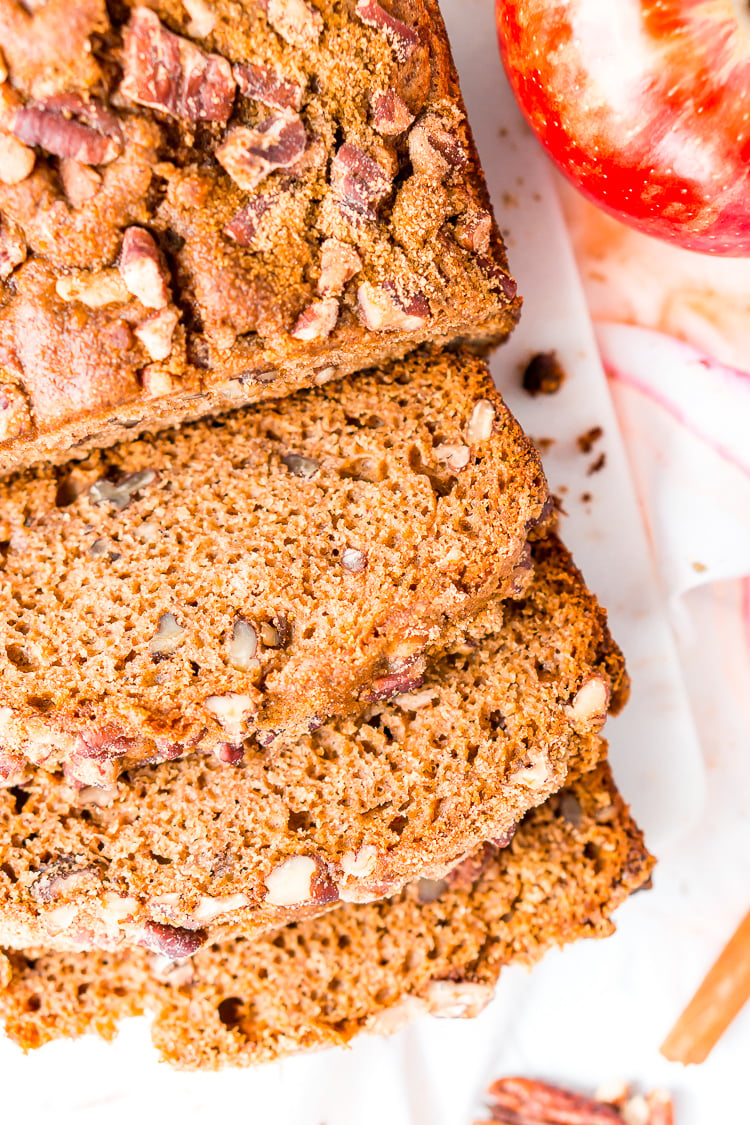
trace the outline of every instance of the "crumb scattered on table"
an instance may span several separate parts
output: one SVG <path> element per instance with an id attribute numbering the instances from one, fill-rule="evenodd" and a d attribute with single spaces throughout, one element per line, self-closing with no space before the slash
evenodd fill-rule
<path id="1" fill-rule="evenodd" d="M 588 468 L 587 473 L 590 476 L 601 471 L 606 466 L 606 455 L 603 451 Z"/>
<path id="2" fill-rule="evenodd" d="M 532 396 L 540 394 L 554 394 L 560 389 L 566 377 L 555 350 L 535 354 L 527 364 L 522 376 L 522 385 L 525 391 Z"/>
<path id="3" fill-rule="evenodd" d="M 601 426 L 595 426 L 577 438 L 577 444 L 582 453 L 586 454 L 590 453 L 594 445 L 603 435 L 603 430 Z"/>

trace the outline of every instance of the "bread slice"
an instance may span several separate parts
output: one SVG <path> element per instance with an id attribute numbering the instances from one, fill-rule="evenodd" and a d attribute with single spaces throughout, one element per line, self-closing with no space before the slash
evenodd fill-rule
<path id="1" fill-rule="evenodd" d="M 194 747 L 214 752 L 223 762 L 256 752 L 281 730 L 301 735 L 326 719 L 419 684 L 425 655 L 442 646 L 450 629 L 472 618 L 495 596 L 520 591 L 529 574 L 527 538 L 547 512 L 547 489 L 538 457 L 494 389 L 485 365 L 472 355 L 435 352 L 288 400 L 116 447 L 61 470 L 45 466 L 0 483 L 0 533 L 3 579 L 0 589 L 0 671 L 3 683 L 0 769 L 9 781 L 22 775 L 25 759 L 66 770 L 79 783 L 105 785 L 137 761 L 170 759 Z"/>
<path id="2" fill-rule="evenodd" d="M 58 462 L 133 435 L 297 390 L 405 354 L 424 341 L 442 344 L 463 340 L 483 349 L 508 335 L 520 306 L 494 221 L 437 0 L 273 0 L 197 3 L 78 0 L 26 7 L 5 1 L 0 7 L 0 39 L 8 80 L 2 85 L 0 171 L 0 473 L 41 461 Z"/>
<path id="3" fill-rule="evenodd" d="M 0 830 L 7 843 L 0 872 L 0 944 L 23 948 L 34 944 L 64 949 L 112 948 L 143 943 L 156 950 L 192 952 L 230 925 L 248 935 L 326 910 L 338 901 L 365 902 L 391 894 L 421 874 L 437 878 L 486 841 L 507 842 L 524 813 L 564 785 L 570 772 L 592 767 L 604 752 L 600 731 L 610 705 L 618 708 L 628 687 L 622 660 L 607 630 L 605 618 L 562 546 L 554 539 L 534 545 L 535 577 L 524 598 L 495 604 L 478 619 L 465 641 L 428 670 L 423 687 L 371 705 L 358 719 L 336 720 L 297 740 L 282 738 L 243 759 L 235 770 L 201 754 L 129 773 L 111 793 L 70 787 L 62 777 L 39 771 L 26 785 L 0 791 Z"/>
<path id="4" fill-rule="evenodd" d="M 475 1016 L 491 998 L 499 973 L 507 963 L 533 964 L 548 948 L 585 937 L 604 937 L 612 932 L 611 912 L 630 894 L 647 884 L 652 864 L 641 835 L 614 787 L 607 765 L 602 765 L 527 815 L 511 844 L 502 850 L 484 849 L 445 880 L 413 883 L 402 894 L 376 904 L 342 906 L 323 916 L 254 940 L 239 935 L 201 950 L 190 961 L 166 962 L 142 950 L 118 954 L 7 953 L 5 990 L 0 992 L 0 1010 L 9 1036 L 26 1049 L 52 1040 L 94 1032 L 109 1040 L 124 1017 L 153 1012 L 152 1038 L 163 1059 L 180 1069 L 213 1069 L 266 1062 L 288 1054 L 344 1044 L 360 1031 L 392 1032 L 413 1017 L 427 1013 L 447 1017 Z"/>

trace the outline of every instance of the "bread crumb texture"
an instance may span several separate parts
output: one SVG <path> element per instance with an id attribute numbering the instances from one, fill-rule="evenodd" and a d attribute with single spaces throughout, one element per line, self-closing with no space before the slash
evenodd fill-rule
<path id="1" fill-rule="evenodd" d="M 612 932 L 611 913 L 629 894 L 647 884 L 652 863 L 639 832 L 612 783 L 608 767 L 600 765 L 527 816 L 509 847 L 484 849 L 450 879 L 411 883 L 401 894 L 372 905 L 343 905 L 322 917 L 296 924 L 253 941 L 238 935 L 203 948 L 190 960 L 175 961 L 141 950 L 119 953 L 7 952 L 4 967 L 8 982 L 0 993 L 0 1009 L 8 1035 L 27 1050 L 58 1038 L 93 1032 L 111 1040 L 122 1018 L 153 1012 L 152 1037 L 162 1059 L 181 1069 L 215 1069 L 266 1062 L 287 1054 L 343 1044 L 362 1030 L 392 1032 L 414 1015 L 472 1016 L 491 998 L 500 970 L 508 963 L 532 964 L 550 947 L 585 937 L 603 937 Z"/>

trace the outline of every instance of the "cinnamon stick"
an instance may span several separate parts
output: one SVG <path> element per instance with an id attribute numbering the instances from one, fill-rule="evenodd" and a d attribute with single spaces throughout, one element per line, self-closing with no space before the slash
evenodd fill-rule
<path id="1" fill-rule="evenodd" d="M 748 913 L 706 976 L 695 995 L 679 1018 L 660 1048 L 662 1054 L 669 1060 L 689 1064 L 703 1062 L 750 997 L 750 911 Z"/>

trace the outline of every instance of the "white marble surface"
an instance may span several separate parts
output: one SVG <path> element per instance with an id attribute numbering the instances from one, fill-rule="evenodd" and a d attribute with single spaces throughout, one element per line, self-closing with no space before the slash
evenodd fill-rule
<path id="1" fill-rule="evenodd" d="M 652 893 L 637 896 L 619 911 L 617 936 L 553 954 L 530 975 L 520 969 L 505 972 L 492 1006 L 474 1023 L 423 1021 L 389 1041 L 361 1039 L 352 1049 L 287 1061 L 258 1071 L 195 1076 L 174 1074 L 156 1062 L 144 1021 L 132 1021 L 111 1046 L 92 1040 L 53 1044 L 28 1057 L 0 1042 L 7 1120 L 86 1124 L 143 1121 L 231 1121 L 299 1125 L 468 1125 L 481 1108 L 482 1092 L 492 1077 L 519 1070 L 590 1089 L 606 1078 L 626 1078 L 647 1088 L 659 1083 L 676 1090 L 679 1125 L 704 1125 L 748 1119 L 741 1061 L 748 1059 L 748 1017 L 742 1016 L 706 1065 L 686 1071 L 660 1059 L 657 1045 L 745 908 L 750 833 L 743 800 L 750 777 L 747 754 L 741 755 L 743 729 L 728 701 L 750 669 L 728 659 L 739 638 L 725 635 L 741 618 L 731 612 L 736 587 L 721 588 L 726 614 L 702 591 L 690 595 L 690 629 L 681 647 L 694 711 L 705 740 L 701 754 L 660 591 L 566 232 L 546 164 L 517 115 L 502 78 L 495 45 L 491 0 L 443 0 L 471 115 L 501 223 L 507 229 L 511 262 L 526 300 L 523 324 L 492 365 L 499 384 L 533 437 L 555 439 L 544 460 L 554 488 L 566 491 L 563 530 L 592 586 L 610 607 L 613 628 L 627 654 L 634 682 L 633 704 L 611 728 L 616 775 L 661 859 Z M 555 347 L 570 377 L 560 395 L 532 401 L 518 389 L 519 367 L 533 352 Z M 574 439 L 596 424 L 605 434 L 593 455 L 583 457 Z M 600 451 L 606 451 L 606 468 L 590 477 L 586 471 Z"/>

